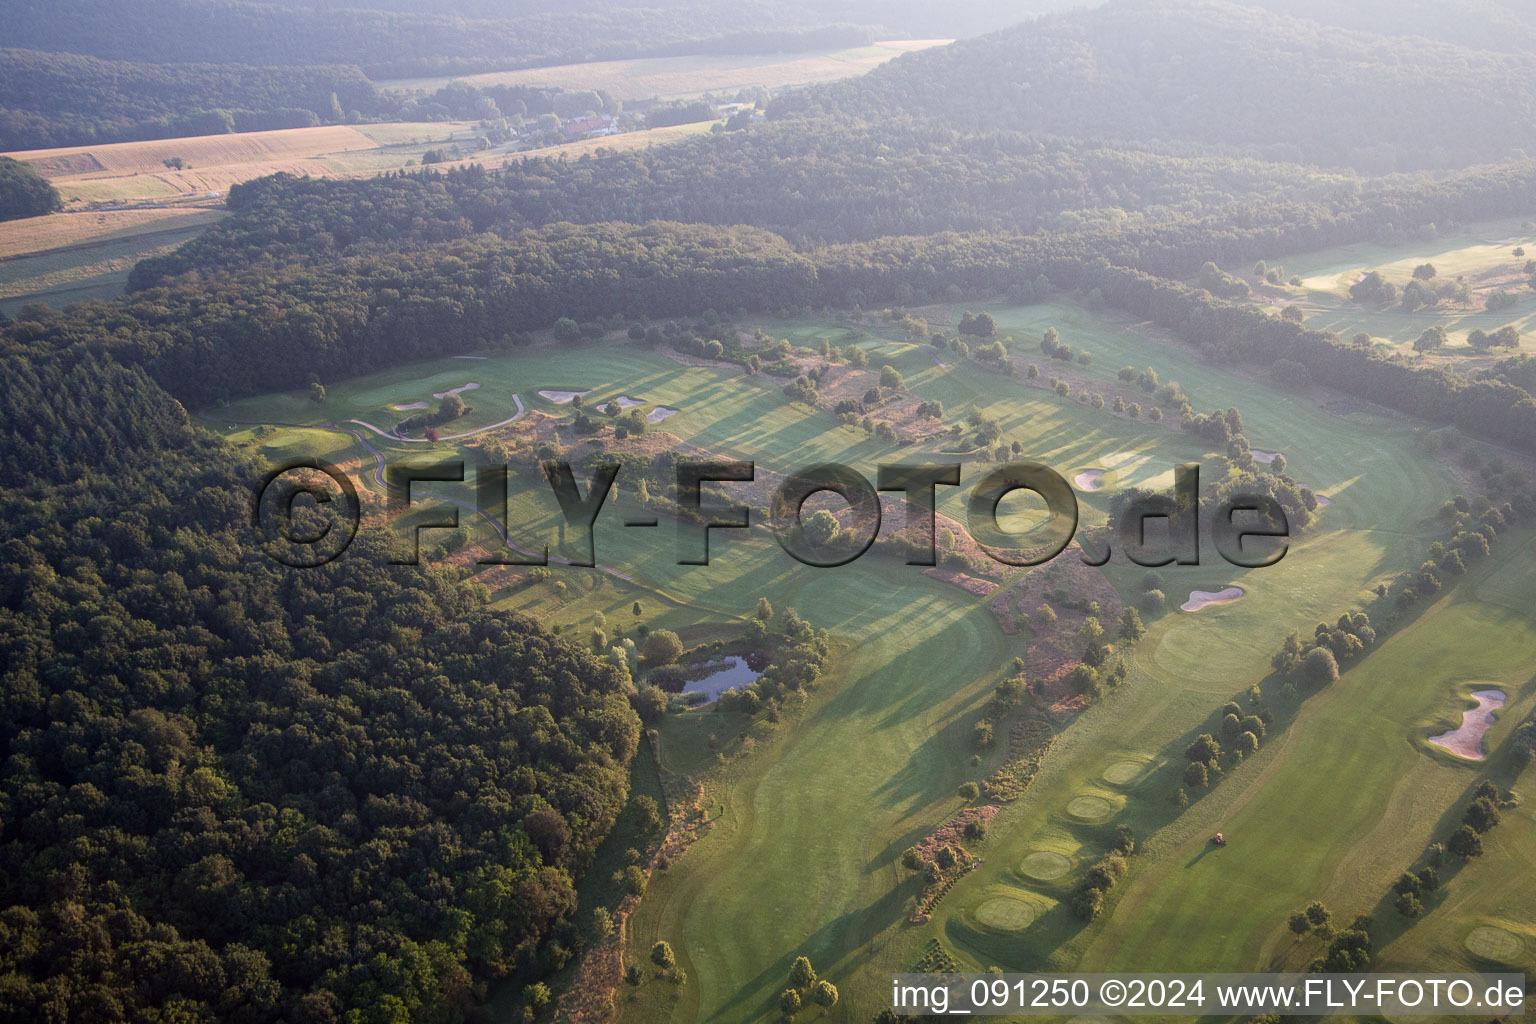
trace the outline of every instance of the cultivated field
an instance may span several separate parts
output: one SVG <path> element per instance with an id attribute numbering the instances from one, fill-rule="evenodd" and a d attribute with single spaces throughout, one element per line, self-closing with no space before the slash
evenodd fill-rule
<path id="1" fill-rule="evenodd" d="M 516 85 L 555 87 L 577 90 L 605 90 L 618 99 L 678 98 L 759 86 L 771 88 L 828 81 L 859 75 L 903 53 L 951 42 L 947 40 L 895 40 L 878 42 L 868 46 L 798 55 L 702 55 L 593 62 L 460 76 L 393 80 L 377 83 L 383 89 L 433 91 L 457 79 L 477 86 Z"/>
<path id="2" fill-rule="evenodd" d="M 773 1020 L 792 958 L 806 954 L 843 995 L 825 1019 L 863 1023 L 885 1002 L 889 972 L 911 969 L 936 942 L 967 969 L 1111 968 L 1129 970 L 1305 967 L 1319 940 L 1294 940 L 1284 919 L 1312 899 L 1324 899 L 1344 923 L 1356 913 L 1395 914 L 1378 904 L 1483 772 L 1424 745 L 1429 726 L 1458 716 L 1465 682 L 1499 684 L 1511 699 L 1487 743 L 1494 750 L 1536 705 L 1530 535 L 1503 538 L 1501 554 L 1412 617 L 1328 690 L 1300 703 L 1270 677 L 1269 659 L 1287 633 L 1374 603 L 1373 586 L 1419 564 L 1442 529 L 1434 513 L 1459 488 L 1448 466 L 1417 448 L 1411 421 L 1319 389 L 1299 397 L 1224 371 L 1152 328 L 1068 303 L 989 307 L 1020 365 L 1069 375 L 1075 388 L 1114 394 L 1120 365 L 1149 366 L 1181 384 L 1199 409 L 1239 407 L 1254 447 L 1286 455 L 1289 473 L 1335 501 L 1277 567 L 1246 571 L 1224 563 L 1162 569 L 1169 598 L 1236 584 L 1245 594 L 1233 603 L 1151 618 L 1126 682 L 1084 713 L 1055 722 L 1061 734 L 1032 787 L 995 817 L 979 858 L 922 924 L 907 923 L 918 886 L 899 858 L 962 805 L 957 786 L 986 778 L 1004 755 L 998 748 L 973 760 L 969 734 L 988 696 L 1029 636 L 1004 634 L 990 608 L 993 592 L 971 592 L 874 553 L 839 569 L 813 570 L 791 561 L 763 528 L 715 533 L 709 567 L 679 567 L 672 524 L 641 531 L 617 525 L 637 510 L 623 476 L 597 528 L 597 570 L 555 569 L 563 586 L 513 584 L 502 570 L 484 576 L 501 606 L 582 631 L 599 611 L 611 622 L 636 622 L 683 631 L 749 616 L 760 595 L 835 633 L 840 660 L 803 711 L 774 727 L 707 712 L 668 716 L 660 725 L 661 768 L 671 773 L 714 771 L 704 802 L 709 828 L 668 870 L 656 873 L 627 930 L 627 957 L 641 963 L 653 941 L 669 940 L 691 981 L 680 990 L 655 980 L 617 997 L 621 1022 Z M 571 409 L 536 393 L 583 389 L 589 410 L 621 395 L 681 411 L 657 426 L 673 449 L 749 459 L 774 472 L 834 459 L 873 475 L 876 463 L 933 456 L 938 446 L 890 444 L 783 397 L 777 378 L 679 362 L 660 352 L 617 341 L 568 351 L 546 346 L 479 359 L 442 359 L 329 386 L 324 407 L 297 393 L 246 400 L 210 414 L 213 426 L 274 459 L 309 452 L 370 470 L 373 456 L 335 430 L 284 429 L 260 438 L 244 423 L 360 420 L 387 433 L 409 405 L 471 382 L 469 414 L 451 432 L 478 432 L 516 413 L 569 418 Z M 1085 523 L 1102 521 L 1118 488 L 1167 485 L 1178 462 L 1213 463 L 1208 445 L 1172 426 L 1117 416 L 905 339 L 886 325 L 807 320 L 762 322 L 770 336 L 861 344 L 875 366 L 891 362 L 917 397 L 942 400 L 947 424 L 975 410 L 995 418 L 1024 455 L 1065 471 L 1104 467 L 1100 491 L 1078 493 Z M 1528 806 L 1520 806 L 1414 927 L 1390 931 L 1382 963 L 1420 969 L 1486 966 L 1467 952 L 1467 938 L 1484 950 L 1516 937 L 1513 967 L 1536 968 L 1536 922 L 1510 919 L 1508 907 L 1530 905 L 1536 833 Z M 1256 684 L 1276 719 L 1261 751 L 1180 814 L 1171 804 L 1189 739 Z M 1130 824 L 1145 844 L 1103 917 L 1084 926 L 1063 903 L 1119 824 Z M 518 470 L 509 517 L 523 546 L 555 541 L 558 512 L 545 484 Z M 1049 363 L 1035 346 L 1046 326 L 1094 357 L 1089 367 Z M 1115 560 L 1105 571 L 1122 598 L 1135 599 L 1143 569 Z M 430 449 L 368 433 L 369 445 L 391 456 Z M 583 911 L 613 895 L 605 876 L 583 884 Z M 941 489 L 941 513 L 962 517 L 962 489 Z M 472 502 L 470 485 L 432 484 L 426 492 Z M 611 862 L 635 839 L 621 831 L 603 849 Z M 959 309 L 928 308 L 930 321 L 953 323 Z M 1217 852 L 1206 841 L 1216 830 L 1232 840 Z M 738 737 L 750 733 L 757 749 L 742 756 Z"/>
<path id="3" fill-rule="evenodd" d="M 224 216 L 219 210 L 168 208 L 93 212 L 28 218 L 0 223 L 0 260 L 26 255 L 172 230 L 203 226 Z"/>
<path id="4" fill-rule="evenodd" d="M 7 155 L 32 164 L 58 188 L 69 209 L 101 203 L 192 201 L 221 196 L 233 184 L 276 173 L 323 176 L 365 175 L 405 167 L 408 161 L 418 161 L 427 147 L 451 140 L 472 141 L 474 127 L 465 122 L 433 122 L 367 126 L 367 132 L 349 126 L 331 126 L 15 152 Z M 166 164 L 180 159 L 181 169 Z"/>
<path id="5" fill-rule="evenodd" d="M 45 302 L 56 308 L 88 298 L 109 298 L 120 293 L 133 266 L 139 259 L 172 251 L 224 215 L 223 211 L 181 206 L 173 209 L 63 213 L 0 224 L 0 310 L 12 315 L 29 302 Z"/>

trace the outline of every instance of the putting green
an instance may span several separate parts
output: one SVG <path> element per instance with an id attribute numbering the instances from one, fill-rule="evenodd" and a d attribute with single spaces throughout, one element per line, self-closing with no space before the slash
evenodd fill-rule
<path id="1" fill-rule="evenodd" d="M 1480 926 L 1472 931 L 1464 941 L 1466 949 L 1479 958 L 1511 964 L 1520 962 L 1524 954 L 1524 943 L 1519 936 L 1505 929 L 1493 926 Z"/>
<path id="2" fill-rule="evenodd" d="M 1061 878 L 1071 870 L 1072 862 L 1068 857 L 1055 851 L 1039 850 L 1028 855 L 1019 866 L 1020 872 L 1030 878 L 1041 881 L 1051 881 Z"/>
<path id="3" fill-rule="evenodd" d="M 1102 773 L 1102 777 L 1105 781 L 1115 785 L 1128 785 L 1140 777 L 1146 767 L 1143 762 L 1125 760 L 1113 764 Z"/>
<path id="4" fill-rule="evenodd" d="M 1066 807 L 1066 813 L 1073 818 L 1088 822 L 1100 822 L 1110 817 L 1114 812 L 1115 808 L 1109 800 L 1095 796 L 1080 796 L 1071 800 Z"/>
<path id="5" fill-rule="evenodd" d="M 1033 922 L 1037 913 L 1031 904 L 1015 896 L 997 895 L 980 904 L 973 912 L 973 918 L 978 924 L 991 929 L 1003 931 L 1021 931 Z"/>

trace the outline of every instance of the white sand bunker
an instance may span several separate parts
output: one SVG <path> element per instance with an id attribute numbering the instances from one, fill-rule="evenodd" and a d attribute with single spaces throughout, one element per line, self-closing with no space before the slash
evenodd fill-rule
<path id="1" fill-rule="evenodd" d="M 651 423 L 658 423 L 673 415 L 677 414 L 681 410 L 658 406 L 646 416 L 647 421 Z"/>
<path id="2" fill-rule="evenodd" d="M 1332 498 L 1313 492 L 1319 507 L 1327 507 L 1335 503 Z"/>
<path id="3" fill-rule="evenodd" d="M 441 400 L 450 395 L 456 395 L 466 391 L 475 390 L 482 386 L 477 382 L 470 382 L 459 387 L 450 389 L 444 392 L 433 394 L 433 398 Z"/>
<path id="4" fill-rule="evenodd" d="M 1074 485 L 1083 491 L 1097 491 L 1102 487 L 1100 479 L 1104 474 L 1104 470 L 1092 469 L 1077 474 L 1073 479 Z"/>
<path id="5" fill-rule="evenodd" d="M 1257 449 L 1250 449 L 1250 453 L 1255 462 L 1266 464 L 1272 463 L 1279 453 L 1269 452 Z"/>
<path id="6" fill-rule="evenodd" d="M 1189 599 L 1179 607 L 1182 611 L 1191 612 L 1196 612 L 1208 606 L 1230 603 L 1239 599 L 1244 595 L 1244 590 L 1236 586 L 1229 586 L 1218 591 L 1207 591 L 1195 590 L 1191 591 Z"/>
<path id="7" fill-rule="evenodd" d="M 406 411 L 429 408 L 429 403 L 425 401 L 414 402 L 392 405 L 391 408 L 396 411 Z"/>
<path id="8" fill-rule="evenodd" d="M 1482 760 L 1486 757 L 1483 748 L 1483 738 L 1495 722 L 1494 710 L 1503 707 L 1506 702 L 1506 694 L 1496 689 L 1472 691 L 1471 697 L 1478 703 L 1475 708 L 1464 711 L 1462 725 L 1458 729 L 1428 738 L 1430 743 L 1470 760 Z"/>
<path id="9" fill-rule="evenodd" d="M 621 395 L 614 400 L 617 405 L 622 409 L 626 409 L 638 406 L 644 405 L 644 401 Z"/>
<path id="10" fill-rule="evenodd" d="M 578 397 L 590 394 L 591 390 L 577 391 L 541 390 L 536 393 L 541 397 L 557 404 L 568 404 Z"/>

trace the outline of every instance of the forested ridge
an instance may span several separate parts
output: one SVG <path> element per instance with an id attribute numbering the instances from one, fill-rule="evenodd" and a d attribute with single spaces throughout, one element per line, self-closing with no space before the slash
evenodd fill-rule
<path id="1" fill-rule="evenodd" d="M 646 56 L 779 53 L 858 46 L 875 38 L 904 38 L 970 34 L 997 28 L 1034 13 L 1070 5 L 1070 0 L 972 0 L 941 12 L 917 0 L 840 0 L 831 4 L 814 0 L 694 0 L 665 4 L 602 0 L 516 9 L 493 3 L 434 4 L 349 2 L 345 4 L 268 3 L 239 0 L 60 0 L 46 5 L 14 5 L 7 18 L 8 45 L 113 59 L 151 62 L 292 65 L 358 64 L 373 78 L 481 71 Z"/>
<path id="2" fill-rule="evenodd" d="M 1416 36 L 1480 49 L 1529 53 L 1536 49 L 1536 12 L 1520 0 L 1459 0 L 1453 4 L 1437 0 L 1353 0 L 1349 3 L 1337 3 L 1330 0 L 1243 0 L 1279 14 L 1359 31 L 1389 35 Z"/>
<path id="3" fill-rule="evenodd" d="M 967 130 L 1009 129 L 1106 139 L 1197 143 L 1267 159 L 1352 167 L 1369 173 L 1451 167 L 1504 158 L 1536 141 L 1529 114 L 1536 100 L 1536 57 L 1529 52 L 1491 52 L 1414 36 L 1380 36 L 1284 17 L 1226 0 L 1173 4 L 1156 0 L 1115 0 L 1092 10 L 1055 15 L 932 51 L 904 56 L 866 75 L 822 89 L 795 91 L 775 102 L 774 113 L 900 111 L 928 116 Z"/>
<path id="4" fill-rule="evenodd" d="M 4 666 L 0 783 L 0 1020 L 340 1021 L 355 1009 L 370 1019 L 452 1020 L 483 998 L 488 982 L 511 971 L 534 977 L 562 966 L 573 948 L 574 884 L 623 804 L 639 726 L 618 670 L 522 618 L 488 612 L 483 588 L 461 583 L 456 572 L 390 566 L 381 538 L 365 531 L 349 556 L 319 570 L 284 570 L 251 544 L 249 492 L 261 469 L 189 424 L 184 410 L 142 373 L 79 347 L 53 353 L 10 345 L 0 366 L 4 496 L 0 498 L 0 661 Z"/>
<path id="5" fill-rule="evenodd" d="M 0 147 L 13 150 L 36 149 L 120 141 L 298 127 L 341 120 L 348 111 L 357 119 L 379 115 L 399 105 L 386 100 L 357 68 L 340 66 L 273 68 L 201 64 L 158 65 L 25 50 L 0 49 Z"/>

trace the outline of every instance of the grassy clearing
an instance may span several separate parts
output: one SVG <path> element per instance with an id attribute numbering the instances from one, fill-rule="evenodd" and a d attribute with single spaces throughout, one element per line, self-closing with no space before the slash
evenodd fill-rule
<path id="1" fill-rule="evenodd" d="M 601 150 L 616 152 L 625 152 L 668 143 L 692 136 L 707 133 L 717 121 L 710 120 L 681 125 L 645 129 L 578 141 L 524 152 L 506 154 L 498 160 L 497 164 L 532 158 L 570 159 Z"/>
<path id="2" fill-rule="evenodd" d="M 1525 335 L 1536 329 L 1536 294 L 1525 284 L 1530 275 L 1522 271 L 1527 259 L 1536 256 L 1536 234 L 1527 220 L 1503 220 L 1478 223 L 1436 239 L 1389 245 L 1365 243 L 1328 249 L 1286 261 L 1286 273 L 1302 277 L 1302 287 L 1290 289 L 1291 299 L 1303 308 L 1309 327 L 1336 331 L 1347 338 L 1363 331 L 1395 351 L 1413 355 L 1411 344 L 1426 328 L 1439 324 L 1451 335 L 1451 342 L 1441 354 L 1429 358 L 1458 365 L 1485 363 L 1490 357 L 1477 357 L 1465 343 L 1466 334 L 1475 329 L 1490 331 L 1511 323 Z M 1442 307 L 1408 312 L 1394 305 L 1385 308 L 1357 304 L 1349 299 L 1348 288 L 1367 271 L 1375 270 L 1400 288 L 1411 279 L 1414 267 L 1427 262 L 1436 266 L 1438 280 L 1467 279 L 1475 293 L 1473 308 Z M 1514 306 L 1492 313 L 1483 308 L 1483 300 L 1496 283 L 1518 295 Z M 1514 256 L 1513 249 L 1523 247 L 1529 256 Z"/>
<path id="3" fill-rule="evenodd" d="M 1455 489 L 1443 470 L 1413 449 L 1408 419 L 1374 412 L 1338 414 L 1203 363 L 1191 350 L 1144 326 L 1065 304 L 991 308 L 1021 363 L 1052 364 L 1029 352 L 1047 325 L 1095 361 L 1071 370 L 1088 387 L 1111 387 L 1119 365 L 1154 366 L 1164 380 L 1180 380 L 1200 410 L 1238 405 L 1254 446 L 1285 453 L 1293 475 L 1337 500 L 1279 566 L 1246 572 L 1224 564 L 1163 570 L 1170 598 L 1236 581 L 1245 598 L 1195 615 L 1172 612 L 1151 623 L 1126 686 L 1066 728 L 1026 797 L 1004 808 L 981 847 L 984 866 L 960 879 L 925 926 L 904 924 L 914 884 L 898 866 L 900 854 L 960 806 L 955 787 L 992 769 L 972 762 L 967 737 L 987 692 L 1027 640 L 1003 635 L 982 599 L 880 558 L 818 573 L 791 561 L 763 528 L 716 535 L 710 567 L 678 567 L 673 527 L 630 531 L 619 525 L 633 509 L 622 480 L 597 529 L 598 561 L 634 577 L 630 582 L 589 570 L 557 571 L 559 582 L 499 589 L 497 602 L 571 629 L 636 620 L 671 629 L 747 616 L 760 595 L 834 631 L 845 649 L 802 720 L 760 740 L 752 756 L 730 762 L 711 798 L 712 829 L 652 886 L 630 926 L 630 956 L 639 959 L 658 937 L 670 941 L 692 980 L 680 993 L 659 982 L 620 995 L 623 1021 L 772 1019 L 791 959 L 805 954 L 844 994 L 830 1021 L 866 1020 L 884 1003 L 887 972 L 909 969 L 937 939 L 972 967 L 1246 968 L 1289 961 L 1284 915 L 1312 898 L 1325 898 L 1342 915 L 1370 909 L 1476 772 L 1420 753 L 1412 726 L 1454 705 L 1458 680 L 1502 681 L 1512 702 L 1487 742 L 1495 749 L 1536 698 L 1529 671 L 1532 548 L 1507 549 L 1301 711 L 1254 759 L 1178 817 L 1168 803 L 1186 744 L 1220 704 L 1260 680 L 1285 633 L 1366 603 L 1373 584 L 1419 562 L 1438 531 L 1432 514 Z M 539 348 L 472 361 L 443 359 L 329 386 L 325 408 L 296 393 L 237 402 L 219 416 L 315 425 L 334 418 L 394 415 L 387 408 L 475 380 L 473 424 L 508 416 L 513 394 L 543 413 L 570 412 L 535 396 L 539 389 L 590 389 L 589 407 L 621 394 L 682 410 L 661 428 L 682 441 L 778 470 L 835 459 L 872 474 L 877 462 L 920 456 L 783 400 L 777 379 L 683 364 L 623 342 L 567 351 Z M 1171 428 L 1113 416 L 947 356 L 942 367 L 928 348 L 867 333 L 859 343 L 900 370 L 918 396 L 943 400 L 949 421 L 976 409 L 995 417 L 1028 456 L 1058 467 L 1110 467 L 1113 485 L 1079 498 L 1087 521 L 1103 517 L 1116 486 L 1166 486 L 1174 464 L 1206 457 L 1205 445 Z M 1458 875 L 1446 903 L 1387 946 L 1383 956 L 1410 965 L 1456 962 L 1472 929 L 1486 925 L 1524 936 L 1533 922 L 1512 919 L 1504 895 L 1533 905 L 1527 882 L 1509 883 L 1510 865 L 1536 861 L 1525 808 L 1496 835 L 1491 854 Z M 1061 903 L 1122 821 L 1148 843 L 1107 917 L 1086 930 Z M 684 769 L 707 756 L 709 734 L 730 741 L 743 723 L 707 712 L 669 717 L 662 727 L 663 762 Z M 557 508 L 538 481 L 516 478 L 510 516 L 528 545 L 553 536 Z M 775 337 L 852 339 L 845 325 L 781 320 L 762 325 Z M 331 432 L 281 430 L 264 443 L 275 452 L 351 442 Z M 1107 571 L 1123 595 L 1135 595 L 1143 569 L 1113 562 Z M 1031 921 L 1008 927 L 999 898 L 1026 901 Z M 962 516 L 963 489 L 941 489 L 941 512 Z M 1233 847 L 1206 856 L 1204 842 L 1217 829 L 1234 837 Z M 407 448 L 372 438 L 387 453 Z"/>
<path id="4" fill-rule="evenodd" d="M 1357 912 L 1373 913 L 1391 928 L 1396 913 L 1377 905 L 1398 872 L 1411 865 L 1432 837 L 1447 832 L 1453 806 L 1479 777 L 1479 769 L 1427 756 L 1409 738 L 1405 723 L 1448 701 L 1448 683 L 1470 676 L 1502 680 L 1519 699 L 1489 739 L 1494 747 L 1536 700 L 1528 657 L 1536 632 L 1529 616 L 1482 601 L 1476 592 L 1480 580 L 1516 577 L 1525 581 L 1528 601 L 1536 595 L 1518 552 L 1482 567 L 1478 577 L 1431 608 L 1323 694 L 1311 698 L 1271 751 L 1265 752 L 1187 814 L 1206 829 L 1171 828 L 1135 885 L 1087 950 L 1084 963 L 1114 968 L 1171 969 L 1181 965 L 1220 969 L 1297 961 L 1316 952 L 1300 949 L 1283 924 L 1287 914 L 1312 898 L 1321 898 L 1346 920 Z M 1528 913 L 1533 905 L 1530 872 L 1510 869 L 1536 855 L 1529 810 L 1521 807 L 1493 838 L 1484 860 L 1457 874 L 1445 892 L 1445 902 L 1383 950 L 1384 963 L 1423 969 L 1458 965 L 1438 948 L 1436 936 L 1473 928 L 1469 915 L 1502 907 L 1508 913 Z M 1224 830 L 1233 844 L 1207 856 L 1206 831 Z"/>
<path id="5" fill-rule="evenodd" d="M 760 86 L 772 88 L 833 80 L 861 74 L 905 52 L 946 44 L 949 40 L 894 40 L 874 43 L 868 46 L 796 55 L 704 55 L 591 62 L 453 77 L 437 77 L 393 80 L 377 82 L 381 89 L 433 91 L 457 79 L 481 87 L 496 85 L 529 85 L 584 90 L 604 89 L 620 100 L 681 97 Z"/>

